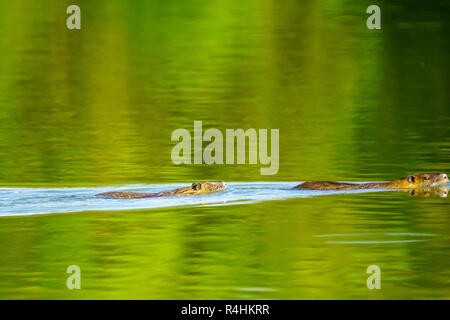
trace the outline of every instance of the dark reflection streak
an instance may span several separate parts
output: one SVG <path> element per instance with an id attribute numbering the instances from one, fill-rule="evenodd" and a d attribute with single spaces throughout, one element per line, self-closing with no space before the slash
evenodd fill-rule
<path id="1" fill-rule="evenodd" d="M 416 197 L 435 198 L 446 198 L 448 195 L 449 188 L 447 187 L 440 187 L 436 188 L 429 188 L 415 189 L 407 190 L 408 194 L 412 197 Z"/>

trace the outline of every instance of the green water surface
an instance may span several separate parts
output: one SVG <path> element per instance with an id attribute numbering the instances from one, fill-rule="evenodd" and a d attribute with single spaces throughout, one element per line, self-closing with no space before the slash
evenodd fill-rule
<path id="1" fill-rule="evenodd" d="M 292 181 L 319 180 L 372 181 L 389 180 L 418 172 L 449 172 L 450 147 L 449 128 L 450 48 L 449 33 L 450 1 L 381 1 L 382 30 L 368 30 L 366 9 L 373 1 L 265 0 L 49 1 L 0 1 L 0 187 L 53 187 L 206 181 Z M 89 212 L 11 217 L 0 217 L 0 298 L 135 299 L 416 299 L 450 299 L 450 222 L 448 198 L 423 198 L 395 192 L 334 195 L 235 206 L 193 207 L 117 212 Z M 178 128 L 193 130 L 194 120 L 202 120 L 204 128 L 280 129 L 280 163 L 277 175 L 260 176 L 260 165 L 173 165 L 171 133 Z M 82 12 L 82 30 L 66 29 L 66 7 L 78 3 Z M 66 267 L 79 264 L 82 273 L 81 290 L 66 289 Z M 377 264 L 381 270 L 381 290 L 368 290 L 366 268 Z"/>

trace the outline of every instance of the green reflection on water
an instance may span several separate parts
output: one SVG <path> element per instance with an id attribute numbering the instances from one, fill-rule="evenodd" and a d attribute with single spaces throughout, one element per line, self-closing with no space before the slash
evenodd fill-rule
<path id="1" fill-rule="evenodd" d="M 367 1 L 247 1 L 98 1 L 82 2 L 82 31 L 68 31 L 65 27 L 67 1 L 20 1 L 0 5 L 0 185 L 51 185 L 55 186 L 219 180 L 227 181 L 388 180 L 416 172 L 449 172 L 449 61 L 448 22 L 449 0 L 426 4 L 422 0 L 394 5 L 382 0 L 382 31 L 368 31 L 365 25 Z M 317 234 L 406 232 L 448 234 L 448 199 L 415 199 L 402 194 L 385 193 L 365 195 L 345 195 L 240 206 L 113 213 L 70 214 L 1 219 L 0 297 L 135 298 L 338 298 L 448 298 L 448 239 L 434 238 L 424 242 L 365 246 L 329 244 L 312 236 Z M 202 120 L 204 128 L 271 128 L 280 129 L 280 168 L 277 176 L 260 176 L 260 165 L 195 165 L 175 166 L 170 159 L 172 131 L 178 128 L 193 130 L 193 120 Z M 77 293 L 64 289 L 67 264 L 81 265 L 84 289 Z M 382 291 L 372 292 L 365 287 L 366 266 L 379 263 L 383 273 Z"/>
<path id="2" fill-rule="evenodd" d="M 87 213 L 2 218 L 0 241 L 5 244 L 1 250 L 0 297 L 7 298 L 164 298 L 168 299 L 265 298 L 303 299 L 308 298 L 360 298 L 364 299 L 397 298 L 449 298 L 448 284 L 448 201 L 437 198 L 411 198 L 405 193 L 385 192 L 372 194 L 341 195 L 268 202 L 258 204 L 228 207 L 205 207 L 142 211 Z M 65 289 L 66 267 L 75 263 L 81 267 L 82 290 L 72 291 Z M 366 286 L 366 268 L 373 264 L 380 266 L 382 273 L 382 290 L 368 290 Z M 357 241 L 370 241 L 366 245 Z"/>

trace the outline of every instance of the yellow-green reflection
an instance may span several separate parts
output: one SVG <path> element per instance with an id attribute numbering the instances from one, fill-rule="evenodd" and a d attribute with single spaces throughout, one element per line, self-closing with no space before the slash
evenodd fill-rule
<path id="1" fill-rule="evenodd" d="M 449 172 L 448 22 L 444 13 L 450 1 L 435 3 L 416 1 L 394 5 L 382 0 L 382 31 L 367 31 L 365 10 L 371 1 L 206 1 L 82 1 L 82 31 L 70 31 L 65 28 L 65 10 L 71 1 L 24 1 L 0 2 L 0 185 L 55 186 L 219 180 L 224 181 L 387 180 L 417 172 Z M 92 213 L 3 218 L 0 227 L 0 296 L 35 298 L 63 297 L 72 298 L 448 298 L 448 198 L 412 198 L 403 192 L 323 197 L 238 206 L 113 213 Z M 275 128 L 280 130 L 280 168 L 277 176 L 260 176 L 260 165 L 176 166 L 170 160 L 172 130 L 179 128 L 193 129 L 193 120 L 202 120 L 205 128 Z M 314 235 L 374 233 L 362 241 L 387 240 L 383 233 L 435 234 L 421 242 L 362 245 L 328 243 Z M 84 278 L 80 293 L 65 290 L 65 271 L 68 264 L 80 264 Z M 365 287 L 365 268 L 371 264 L 379 264 L 383 273 L 382 291 L 372 292 Z"/>

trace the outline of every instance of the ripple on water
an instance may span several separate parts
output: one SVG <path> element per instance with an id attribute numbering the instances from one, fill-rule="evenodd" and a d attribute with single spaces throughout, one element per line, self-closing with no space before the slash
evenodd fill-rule
<path id="1" fill-rule="evenodd" d="M 328 240 L 324 243 L 331 244 L 389 244 L 406 243 L 421 242 L 431 240 L 430 238 L 438 236 L 439 235 L 427 233 L 353 233 L 351 234 L 335 234 L 315 235 L 312 237 L 321 238 L 334 238 L 351 237 L 372 238 L 377 238 L 374 240 L 364 240 L 360 239 L 352 240 Z M 412 237 L 419 237 L 419 239 L 408 239 L 392 240 L 388 238 L 393 236 Z M 424 239 L 424 237 L 428 237 L 429 239 Z"/>

